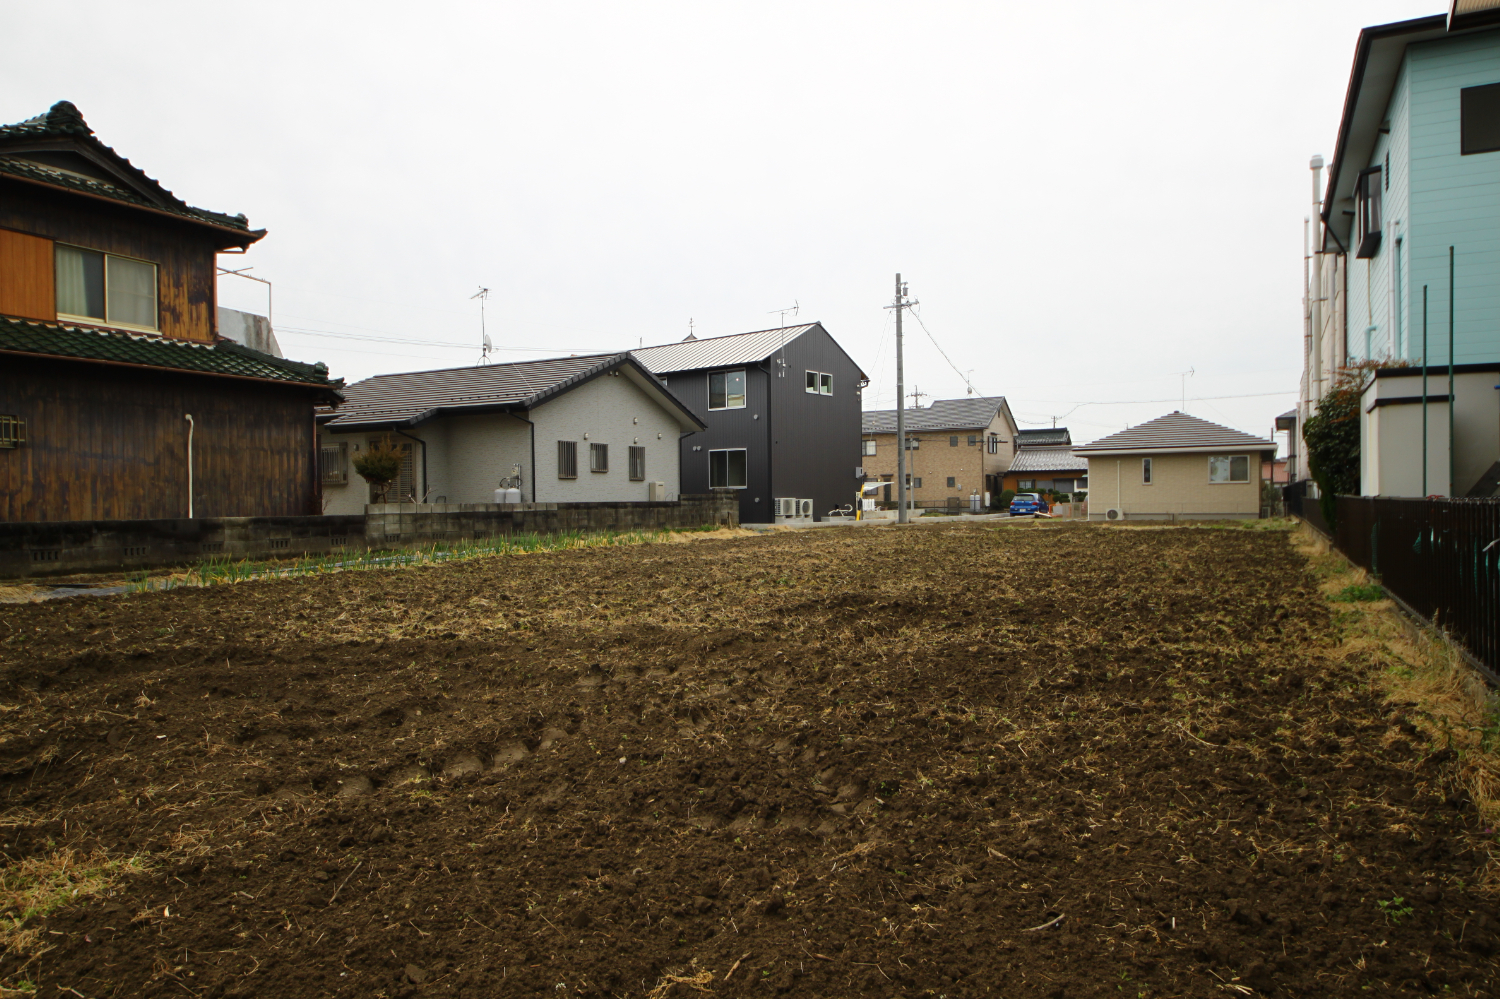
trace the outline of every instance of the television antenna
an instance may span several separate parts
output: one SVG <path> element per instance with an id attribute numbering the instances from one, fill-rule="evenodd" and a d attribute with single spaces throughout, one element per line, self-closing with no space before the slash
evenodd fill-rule
<path id="1" fill-rule="evenodd" d="M 490 289 L 480 285 L 478 292 L 470 297 L 470 300 L 479 299 L 481 307 L 482 352 L 479 364 L 484 365 L 489 363 L 489 356 L 493 348 L 492 340 L 487 333 L 485 323 L 485 304 L 490 294 Z"/>
<path id="2" fill-rule="evenodd" d="M 783 309 L 770 310 L 767 314 L 778 314 L 779 318 L 779 328 L 783 328 L 786 326 L 785 317 L 788 313 L 796 317 L 800 311 L 800 301 L 794 301 L 794 306 Z"/>
<path id="3" fill-rule="evenodd" d="M 1186 407 L 1185 403 L 1186 399 L 1186 379 L 1195 375 L 1195 369 L 1191 366 L 1187 371 L 1174 373 L 1180 377 L 1181 383 L 1181 387 L 1182 403 L 1180 412 L 1186 413 Z"/>

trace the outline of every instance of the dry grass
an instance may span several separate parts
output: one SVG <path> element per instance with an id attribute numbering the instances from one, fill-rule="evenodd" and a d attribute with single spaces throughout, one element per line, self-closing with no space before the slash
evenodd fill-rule
<path id="1" fill-rule="evenodd" d="M 1500 829 L 1500 697 L 1450 642 L 1431 628 L 1417 626 L 1389 599 L 1350 599 L 1350 594 L 1361 595 L 1373 585 L 1366 572 L 1352 564 L 1305 524 L 1292 535 L 1293 545 L 1305 555 L 1331 610 L 1341 640 L 1339 652 L 1352 663 L 1364 666 L 1373 685 L 1395 706 L 1415 706 L 1407 716 L 1434 750 L 1449 749 L 1457 755 L 1455 778 L 1474 804 L 1485 829 Z M 1483 888 L 1489 893 L 1500 895 L 1500 877 L 1493 854 Z"/>
<path id="2" fill-rule="evenodd" d="M 147 866 L 141 858 L 133 856 L 122 860 L 110 859 L 101 850 L 87 856 L 73 849 L 62 849 L 45 856 L 29 858 L 0 867 L 0 948 L 16 953 L 35 953 L 42 950 L 39 930 L 26 924 L 45 916 L 66 904 L 106 893 L 121 876 L 142 872 Z"/>

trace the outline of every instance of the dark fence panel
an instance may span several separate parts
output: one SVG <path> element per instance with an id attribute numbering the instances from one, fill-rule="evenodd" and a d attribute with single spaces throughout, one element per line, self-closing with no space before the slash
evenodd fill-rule
<path id="1" fill-rule="evenodd" d="M 1299 517 L 1327 537 L 1332 538 L 1332 533 L 1323 515 L 1319 499 L 1309 495 L 1309 481 L 1303 480 L 1288 485 L 1283 488 L 1283 496 L 1287 513 Z"/>
<path id="2" fill-rule="evenodd" d="M 1383 586 L 1417 613 L 1444 628 L 1490 671 L 1492 681 L 1500 671 L 1500 499 L 1451 499 L 1437 500 L 1342 496 L 1337 499 L 1338 509 L 1334 543 L 1347 557 L 1379 578 Z M 1303 506 L 1316 508 L 1316 501 L 1307 500 Z"/>

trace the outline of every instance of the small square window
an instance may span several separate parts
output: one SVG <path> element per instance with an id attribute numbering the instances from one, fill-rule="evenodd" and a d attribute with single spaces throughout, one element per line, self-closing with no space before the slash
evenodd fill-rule
<path id="1" fill-rule="evenodd" d="M 1476 87 L 1464 88 L 1460 91 L 1461 145 L 1461 155 L 1468 155 L 1500 150 L 1500 82 Z"/>
<path id="2" fill-rule="evenodd" d="M 747 449 L 725 449 L 708 451 L 710 488 L 745 488 L 747 484 Z"/>
<path id="3" fill-rule="evenodd" d="M 558 478 L 563 479 L 575 479 L 577 475 L 577 443 L 573 441 L 557 441 L 558 455 Z"/>
<path id="4" fill-rule="evenodd" d="M 946 482 L 947 488 L 956 488 L 956 477 L 952 476 L 948 476 Z"/>
<path id="5" fill-rule="evenodd" d="M 861 452 L 862 456 L 872 456 L 876 455 L 877 440 L 872 439 L 861 441 L 862 447 Z"/>
<path id="6" fill-rule="evenodd" d="M 645 455 L 645 446 L 630 446 L 628 455 L 629 461 L 629 478 L 633 481 L 641 481 L 645 479 L 646 472 Z"/>
<path id="7" fill-rule="evenodd" d="M 978 442 L 978 435 L 968 435 L 967 440 L 967 445 L 971 447 L 976 446 Z"/>
<path id="8" fill-rule="evenodd" d="M 605 473 L 609 471 L 608 452 L 608 444 L 592 443 L 590 447 L 590 462 L 591 472 L 600 473 Z"/>
<path id="9" fill-rule="evenodd" d="M 825 373 L 819 374 L 819 391 L 821 395 L 830 396 L 833 394 L 833 379 L 831 374 Z"/>
<path id="10" fill-rule="evenodd" d="M 15 448 L 26 442 L 25 427 L 25 421 L 17 416 L 13 415 L 0 415 L 0 448 Z"/>
<path id="11" fill-rule="evenodd" d="M 343 442 L 322 443 L 320 450 L 320 466 L 322 482 L 326 485 L 345 485 L 348 481 L 348 442 Z"/>
<path id="12" fill-rule="evenodd" d="M 713 373 L 708 376 L 709 398 L 708 406 L 709 410 L 745 408 L 745 372 L 741 370 Z"/>
<path id="13" fill-rule="evenodd" d="M 806 371 L 805 376 L 805 391 L 810 394 L 818 394 L 819 390 L 819 373 L 814 371 Z"/>
<path id="14" fill-rule="evenodd" d="M 959 446 L 959 437 L 955 435 L 951 435 L 949 439 L 950 447 L 955 447 Z"/>

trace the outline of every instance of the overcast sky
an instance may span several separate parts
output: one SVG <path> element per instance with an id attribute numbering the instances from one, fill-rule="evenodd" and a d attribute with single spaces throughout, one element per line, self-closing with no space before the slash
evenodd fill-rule
<path id="1" fill-rule="evenodd" d="M 350 382 L 377 373 L 474 364 L 480 353 L 479 285 L 492 289 L 486 320 L 502 360 L 620 349 L 699 337 L 780 326 L 775 310 L 801 303 L 797 320 L 820 320 L 870 377 L 865 409 L 895 406 L 892 285 L 897 270 L 908 280 L 925 326 L 907 322 L 906 383 L 931 399 L 963 396 L 966 376 L 980 393 L 1006 395 L 1023 426 L 1062 421 L 1084 442 L 1177 408 L 1185 370 L 1189 413 L 1259 434 L 1294 401 L 1301 360 L 1302 222 L 1310 207 L 1309 155 L 1331 156 L 1359 27 L 1441 12 L 1441 0 L 1214 3 L 626 3 L 94 4 L 31 0 L 0 8 L 6 50 L 0 121 L 23 120 L 64 98 L 76 103 L 99 137 L 192 205 L 246 216 L 270 234 L 245 256 L 220 259 L 274 281 L 277 335 L 288 357 L 321 361 Z M 221 278 L 221 304 L 264 313 L 266 288 L 237 278 Z"/>

